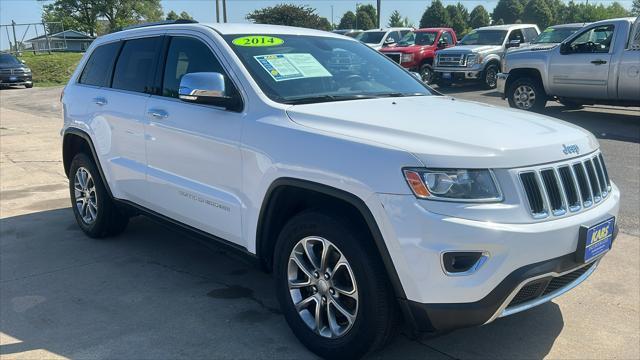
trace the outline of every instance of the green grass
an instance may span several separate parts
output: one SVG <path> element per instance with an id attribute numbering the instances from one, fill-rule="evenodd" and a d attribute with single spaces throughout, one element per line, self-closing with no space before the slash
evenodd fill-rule
<path id="1" fill-rule="evenodd" d="M 25 52 L 19 58 L 25 61 L 26 64 L 32 71 L 34 86 L 39 87 L 47 87 L 65 85 L 74 71 L 83 54 L 79 53 L 55 52 L 51 54 L 41 53 L 37 55 Z"/>

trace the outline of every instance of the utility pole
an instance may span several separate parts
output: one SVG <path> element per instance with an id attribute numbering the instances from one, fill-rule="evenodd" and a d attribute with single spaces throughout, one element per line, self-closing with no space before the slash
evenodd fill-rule
<path id="1" fill-rule="evenodd" d="M 356 3 L 356 14 L 355 12 L 356 17 L 355 24 L 355 28 L 356 30 L 359 29 L 358 26 L 358 17 L 357 19 L 358 13 L 358 8 L 360 4 L 358 3 Z"/>
<path id="2" fill-rule="evenodd" d="M 13 35 L 14 45 L 15 49 L 14 49 L 17 54 L 18 51 L 18 45 L 16 36 L 15 27 L 16 24 L 14 20 L 12 20 L 12 25 Z M 11 52 L 11 48 L 10 46 L 10 50 Z"/>
<path id="3" fill-rule="evenodd" d="M 216 10 L 216 22 L 219 23 L 220 21 L 220 13 L 219 0 L 215 0 Z"/>
<path id="4" fill-rule="evenodd" d="M 227 13 L 226 4 L 226 0 L 222 0 L 223 14 L 223 22 L 226 23 L 227 23 Z"/>
<path id="5" fill-rule="evenodd" d="M 332 31 L 335 27 L 334 22 L 334 5 L 331 5 L 331 23 Z"/>
<path id="6" fill-rule="evenodd" d="M 381 26 L 381 0 L 377 0 L 377 28 L 380 28 Z"/>

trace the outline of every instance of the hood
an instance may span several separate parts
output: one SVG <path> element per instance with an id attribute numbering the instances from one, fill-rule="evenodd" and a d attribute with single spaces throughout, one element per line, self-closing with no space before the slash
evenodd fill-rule
<path id="1" fill-rule="evenodd" d="M 503 47 L 500 45 L 459 45 L 444 49 L 438 51 L 438 53 L 487 53 L 496 51 L 500 51 Z"/>
<path id="2" fill-rule="evenodd" d="M 432 46 L 426 45 L 415 45 L 403 46 L 397 45 L 393 47 L 386 47 L 381 49 L 380 51 L 383 52 L 392 52 L 411 53 L 415 53 L 420 51 L 429 50 L 435 50 L 436 46 L 430 45 Z"/>
<path id="3" fill-rule="evenodd" d="M 443 96 L 419 96 L 402 98 L 387 98 L 301 105 L 292 106 L 286 111 L 291 120 L 303 126 L 357 140 L 361 140 L 408 151 L 422 161 L 425 166 L 440 168 L 513 168 L 564 160 L 591 152 L 599 147 L 594 136 L 585 130 L 569 123 L 532 113 L 459 100 Z M 566 155 L 563 151 L 563 145 L 577 145 L 580 154 Z"/>

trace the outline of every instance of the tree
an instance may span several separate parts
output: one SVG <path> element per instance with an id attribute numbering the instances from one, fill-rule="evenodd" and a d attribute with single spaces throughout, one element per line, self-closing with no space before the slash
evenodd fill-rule
<path id="1" fill-rule="evenodd" d="M 42 21 L 47 22 L 61 22 L 64 29 L 72 29 L 87 33 L 92 36 L 97 35 L 97 26 L 99 13 L 99 9 L 95 0 L 58 0 L 53 3 L 45 5 L 43 8 Z M 52 33 L 62 31 L 62 27 L 56 24 L 46 30 Z"/>
<path id="2" fill-rule="evenodd" d="M 352 11 L 347 11 L 342 17 L 339 22 L 338 29 L 355 29 L 356 16 L 355 15 Z"/>
<path id="3" fill-rule="evenodd" d="M 282 4 L 274 6 L 258 9 L 246 15 L 246 19 L 261 24 L 271 24 L 292 26 L 326 30 L 330 30 L 331 26 L 327 19 L 318 15 L 315 8 L 312 8 L 305 5 L 299 5 Z"/>
<path id="4" fill-rule="evenodd" d="M 371 29 L 375 27 L 375 23 L 374 19 L 371 18 L 368 12 L 364 11 L 358 11 L 356 15 L 356 27 L 359 29 L 366 30 Z"/>
<path id="5" fill-rule="evenodd" d="M 491 20 L 489 14 L 486 10 L 482 5 L 479 5 L 474 8 L 470 14 L 469 18 L 470 18 L 469 22 L 470 26 L 474 29 L 481 27 L 488 26 Z"/>
<path id="6" fill-rule="evenodd" d="M 499 0 L 498 3 L 494 9 L 492 16 L 493 19 L 502 19 L 504 23 L 509 24 L 517 23 L 515 22 L 522 19 L 523 11 L 523 6 L 520 0 Z"/>
<path id="7" fill-rule="evenodd" d="M 640 16 L 640 0 L 633 0 L 631 14 L 633 16 Z"/>
<path id="8" fill-rule="evenodd" d="M 420 28 L 435 27 L 448 27 L 450 22 L 449 18 L 448 13 L 440 0 L 433 0 L 430 6 L 424 12 L 420 21 Z"/>
<path id="9" fill-rule="evenodd" d="M 396 10 L 394 10 L 389 19 L 388 26 L 391 27 L 402 27 L 404 26 L 404 22 L 402 17 L 400 13 Z"/>
<path id="10" fill-rule="evenodd" d="M 168 14 L 167 12 L 166 20 L 178 20 L 182 19 L 187 20 L 193 20 L 193 18 L 185 11 L 183 11 L 179 14 L 178 15 L 175 11 L 171 10 Z"/>
<path id="11" fill-rule="evenodd" d="M 607 8 L 608 18 L 620 18 L 630 16 L 630 15 L 629 11 L 624 8 L 619 2 L 615 1 L 614 2 L 610 4 Z"/>
<path id="12" fill-rule="evenodd" d="M 527 23 L 537 24 L 540 29 L 544 29 L 553 23 L 553 14 L 546 1 L 547 0 L 530 0 L 527 4 L 524 9 L 523 16 L 522 20 Z"/>
<path id="13" fill-rule="evenodd" d="M 362 5 L 357 7 L 357 13 L 364 12 L 366 13 L 368 18 L 372 21 L 372 25 L 366 29 L 374 28 L 379 26 L 379 24 L 377 24 L 377 12 L 376 8 L 372 5 L 370 4 L 366 4 L 368 5 Z M 359 27 L 363 30 L 365 28 Z M 360 23 L 360 19 L 358 22 Z"/>
<path id="14" fill-rule="evenodd" d="M 131 0 L 91 0 L 94 1 L 99 11 L 99 15 L 107 20 L 109 31 L 113 31 L 123 27 L 144 22 L 152 22 L 161 20 L 163 13 L 160 0 L 147 0 L 143 1 Z"/>
<path id="15" fill-rule="evenodd" d="M 460 7 L 455 5 L 448 5 L 446 8 L 447 14 L 449 18 L 449 24 L 451 28 L 453 28 L 457 35 L 461 36 L 467 32 L 468 16 L 466 9 L 459 2 Z"/>

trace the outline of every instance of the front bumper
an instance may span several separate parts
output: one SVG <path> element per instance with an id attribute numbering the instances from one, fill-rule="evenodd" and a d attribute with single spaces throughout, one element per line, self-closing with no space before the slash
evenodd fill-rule
<path id="1" fill-rule="evenodd" d="M 407 298 L 403 301 L 405 315 L 418 331 L 444 331 L 462 327 L 481 325 L 500 317 L 517 312 L 550 300 L 578 284 L 566 284 L 556 292 L 548 293 L 521 303 L 516 307 L 509 305 L 516 294 L 531 281 L 549 281 L 569 271 L 578 270 L 583 264 L 575 261 L 581 225 L 591 226 L 617 215 L 620 195 L 618 189 L 613 185 L 610 195 L 597 206 L 581 213 L 554 220 L 530 223 L 510 224 L 462 219 L 430 212 L 414 196 L 382 194 L 377 194 L 384 210 L 381 229 Z M 464 276 L 452 276 L 444 272 L 442 266 L 442 254 L 450 251 L 480 251 L 488 254 L 488 259 L 476 271 Z M 595 264 L 581 280 L 586 279 L 595 269 Z"/>
<path id="2" fill-rule="evenodd" d="M 468 80 L 477 80 L 481 79 L 482 75 L 482 71 L 477 69 L 469 68 L 456 68 L 436 67 L 434 70 L 435 74 L 434 74 L 437 80 L 449 80 L 453 82 L 456 82 Z M 445 73 L 446 74 L 450 74 L 450 77 L 446 77 Z"/>
<path id="3" fill-rule="evenodd" d="M 29 85 L 33 84 L 32 79 L 32 75 L 0 75 L 0 85 Z"/>
<path id="4" fill-rule="evenodd" d="M 498 73 L 497 78 L 497 86 L 496 90 L 501 94 L 503 101 L 506 97 L 506 84 L 509 74 L 507 73 Z"/>

